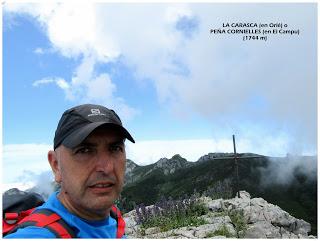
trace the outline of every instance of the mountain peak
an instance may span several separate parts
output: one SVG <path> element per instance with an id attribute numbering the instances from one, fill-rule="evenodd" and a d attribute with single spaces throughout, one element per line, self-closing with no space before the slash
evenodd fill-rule
<path id="1" fill-rule="evenodd" d="M 162 168 L 165 175 L 174 173 L 177 169 L 180 169 L 185 167 L 188 166 L 188 161 L 184 158 L 179 155 L 180 154 L 176 154 L 169 159 L 167 158 L 162 158 L 157 162 L 155 164 L 155 168 Z"/>

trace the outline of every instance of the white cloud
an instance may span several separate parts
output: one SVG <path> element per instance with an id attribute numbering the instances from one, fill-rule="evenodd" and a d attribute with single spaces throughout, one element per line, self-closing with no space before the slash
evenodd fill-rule
<path id="1" fill-rule="evenodd" d="M 192 16 L 192 10 L 191 10 L 189 5 L 187 4 L 172 4 L 167 7 L 165 11 L 165 17 L 166 21 L 167 21 L 174 24 L 179 20 L 179 18 L 186 16 Z"/>
<path id="2" fill-rule="evenodd" d="M 112 82 L 110 78 L 107 74 L 101 74 L 89 83 L 88 88 L 88 98 L 90 98 L 95 99 L 95 98 L 99 99 L 106 98 L 110 98 L 112 97 L 114 92 L 116 89 L 116 87 Z"/>
<path id="3" fill-rule="evenodd" d="M 9 144 L 3 146 L 3 158 L 2 162 L 3 166 L 2 170 L 4 183 L 9 183 L 22 181 L 18 178 L 24 176 L 26 171 L 30 171 L 34 173 L 39 173 L 50 170 L 49 164 L 47 160 L 47 154 L 49 150 L 53 148 L 52 145 L 42 144 Z M 24 184 L 28 182 L 28 180 L 24 180 Z"/>
<path id="4" fill-rule="evenodd" d="M 129 120 L 139 113 L 138 110 L 128 105 L 123 98 L 116 96 L 117 87 L 110 77 L 110 75 L 106 73 L 96 74 L 94 70 L 95 65 L 97 60 L 94 56 L 87 56 L 82 59 L 81 64 L 77 68 L 73 74 L 72 81 L 68 84 L 69 88 L 64 90 L 66 95 L 72 100 L 81 100 L 81 102 L 87 103 L 87 102 L 105 105 L 114 110 L 117 111 L 122 118 L 124 122 Z"/>
<path id="5" fill-rule="evenodd" d="M 95 20 L 92 9 L 93 6 L 90 4 L 85 4 L 79 3 L 75 8 L 73 4 L 66 4 L 62 4 L 55 8 L 55 13 L 51 15 L 47 22 L 44 23 L 48 25 L 47 26 L 48 36 L 54 46 L 62 52 L 65 56 L 70 57 L 80 55 L 87 52 L 90 48 L 93 40 Z"/>
<path id="6" fill-rule="evenodd" d="M 1 192 L 3 193 L 8 190 L 14 188 L 18 188 L 19 190 L 23 190 L 23 191 L 33 187 L 34 186 L 34 182 L 26 182 L 28 183 L 20 182 L 13 182 L 11 183 L 2 183 L 2 188 Z"/>
<path id="7" fill-rule="evenodd" d="M 95 64 L 106 63 L 121 59 L 136 71 L 138 77 L 151 80 L 156 89 L 159 102 L 175 112 L 185 115 L 189 113 L 197 113 L 213 122 L 219 128 L 240 129 L 244 126 L 257 125 L 273 133 L 286 131 L 293 148 L 303 149 L 312 147 L 316 151 L 317 82 L 316 77 L 316 5 L 308 4 L 215 4 L 211 3 L 201 4 L 119 4 L 62 3 L 58 4 L 29 4 L 12 7 L 10 11 L 29 13 L 37 19 L 45 31 L 54 48 L 64 56 L 81 59 L 81 63 L 74 72 L 66 95 L 75 99 L 98 101 L 123 108 L 120 112 L 125 110 L 132 115 L 138 111 L 127 105 L 123 98 L 116 96 L 116 85 L 107 73 L 95 73 Z M 240 35 L 218 36 L 209 33 L 209 29 L 221 27 L 223 22 L 256 22 L 260 23 L 280 22 L 287 23 L 290 28 L 301 30 L 300 36 L 285 36 L 281 35 L 269 36 L 268 42 L 243 42 Z M 176 28 L 177 21 L 183 17 L 197 19 L 196 26 L 197 32 L 188 38 Z M 255 102 L 254 96 L 258 96 L 267 103 L 263 107 Z M 302 19 L 295 16 L 307 16 Z M 106 94 L 103 99 L 103 90 Z M 187 28 L 183 31 L 192 30 Z"/>
<path id="8" fill-rule="evenodd" d="M 69 90 L 70 87 L 68 83 L 63 79 L 58 79 L 57 78 L 56 83 L 60 88 L 65 90 Z"/>
<path id="9" fill-rule="evenodd" d="M 269 186 L 270 184 L 277 183 L 284 185 L 290 184 L 295 177 L 298 170 L 299 170 L 299 173 L 303 173 L 307 179 L 311 180 L 315 180 L 317 177 L 317 157 L 304 157 L 291 155 L 287 155 L 286 158 L 281 160 L 272 158 L 269 159 L 271 162 L 268 167 L 260 168 L 262 181 L 261 180 L 262 187 Z"/>
<path id="10" fill-rule="evenodd" d="M 75 7 L 75 2 L 53 3 L 55 2 L 47 3 L 23 3 L 14 2 L 4 4 L 4 12 L 11 14 L 18 13 L 29 14 L 35 18 L 40 24 L 47 35 L 53 47 L 66 57 L 78 57 L 85 53 L 91 53 L 93 47 L 95 35 L 95 28 L 96 22 L 94 12 L 94 6 L 90 3 L 78 2 Z"/>
<path id="11" fill-rule="evenodd" d="M 41 85 L 51 84 L 51 83 L 55 84 L 65 92 L 66 98 L 70 100 L 74 100 L 75 98 L 74 94 L 73 93 L 72 89 L 69 83 L 65 80 L 61 78 L 54 77 L 52 78 L 46 78 L 34 81 L 33 84 L 34 87 L 38 87 Z"/>
<path id="12" fill-rule="evenodd" d="M 33 86 L 36 87 L 38 87 L 40 85 L 52 83 L 55 83 L 55 80 L 53 79 L 40 79 L 42 80 L 37 80 L 33 82 Z"/>
<path id="13" fill-rule="evenodd" d="M 69 87 L 69 86 L 65 80 L 60 78 L 46 78 L 38 80 L 37 80 L 33 82 L 33 86 L 36 87 L 41 86 L 39 85 L 44 85 L 48 84 L 53 83 L 57 84 L 60 88 L 64 89 L 68 89 Z"/>

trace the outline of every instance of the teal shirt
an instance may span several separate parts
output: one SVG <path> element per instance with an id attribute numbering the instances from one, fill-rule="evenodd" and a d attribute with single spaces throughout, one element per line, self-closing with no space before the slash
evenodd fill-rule
<path id="1" fill-rule="evenodd" d="M 60 215 L 65 222 L 74 230 L 78 238 L 116 238 L 117 224 L 116 220 L 109 216 L 105 220 L 97 221 L 89 221 L 81 218 L 71 213 L 65 208 L 57 197 L 58 192 L 54 192 L 49 198 L 43 205 L 37 208 L 38 209 L 44 208 L 49 209 Z M 47 229 L 33 226 L 30 226 L 25 228 L 19 229 L 14 233 L 8 235 L 4 238 L 55 238 L 55 235 Z"/>

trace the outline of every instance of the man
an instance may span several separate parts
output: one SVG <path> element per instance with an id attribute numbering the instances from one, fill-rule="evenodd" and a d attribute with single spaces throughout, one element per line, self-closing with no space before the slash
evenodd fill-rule
<path id="1" fill-rule="evenodd" d="M 55 133 L 54 144 L 54 150 L 49 151 L 48 158 L 51 167 L 54 174 L 55 180 L 61 187 L 60 191 L 53 193 L 45 203 L 35 210 L 48 209 L 59 215 L 78 238 L 116 238 L 117 228 L 117 221 L 110 216 L 111 207 L 116 199 L 118 198 L 123 186 L 126 161 L 126 157 L 124 141 L 127 139 L 134 143 L 134 140 L 127 130 L 123 127 L 120 119 L 114 111 L 99 105 L 85 104 L 70 109 L 64 112 L 60 120 Z M 57 236 L 50 229 L 41 227 L 27 226 L 28 227 L 18 229 L 15 233 L 10 234 L 5 238 L 54 238 Z"/>

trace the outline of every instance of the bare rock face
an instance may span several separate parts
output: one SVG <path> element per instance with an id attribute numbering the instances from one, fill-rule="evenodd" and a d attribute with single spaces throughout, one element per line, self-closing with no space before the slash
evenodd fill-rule
<path id="1" fill-rule="evenodd" d="M 316 238 L 308 235 L 311 230 L 311 225 L 303 220 L 297 219 L 277 206 L 269 203 L 261 198 L 252 198 L 248 192 L 240 191 L 240 199 L 237 195 L 235 198 L 226 200 L 222 199 L 213 200 L 208 197 L 200 197 L 197 201 L 205 204 L 209 208 L 209 213 L 200 217 L 207 223 L 199 226 L 191 226 L 179 228 L 165 232 L 161 232 L 160 228 L 154 227 L 141 231 L 141 227 L 136 222 L 136 212 L 132 211 L 124 215 L 126 223 L 126 234 L 128 238 L 185 238 L 189 239 L 200 238 L 225 238 L 229 237 L 238 238 L 275 238 L 279 239 L 284 238 Z M 228 236 L 221 236 L 218 231 L 224 229 Z"/>
<path id="2" fill-rule="evenodd" d="M 184 168 L 189 165 L 191 165 L 191 163 L 188 163 L 186 159 L 182 158 L 180 155 L 176 154 L 170 159 L 165 158 L 161 158 L 156 164 L 154 168 L 154 169 L 158 168 L 162 169 L 163 173 L 166 175 L 174 173 L 175 171 L 179 169 Z"/>
<path id="3" fill-rule="evenodd" d="M 133 172 L 138 166 L 139 168 L 139 166 L 129 159 L 127 159 L 126 163 L 125 178 L 125 182 L 126 184 L 129 183 L 133 182 L 137 177 L 134 176 Z"/>

